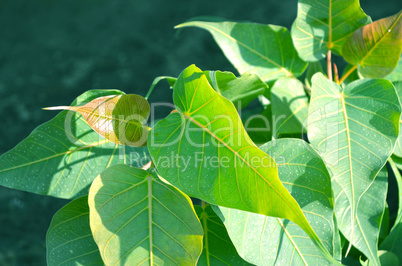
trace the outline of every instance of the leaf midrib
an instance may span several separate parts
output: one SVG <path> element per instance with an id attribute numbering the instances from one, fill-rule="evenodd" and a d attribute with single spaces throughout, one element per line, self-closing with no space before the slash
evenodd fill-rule
<path id="1" fill-rule="evenodd" d="M 28 163 L 23 164 L 9 168 L 7 168 L 0 170 L 0 173 L 8 171 L 17 169 L 23 167 L 49 160 L 61 156 L 71 154 L 77 151 L 85 150 L 85 149 L 94 147 L 99 146 L 110 142 L 107 140 L 101 140 L 103 141 L 99 141 L 92 144 L 89 144 L 85 146 L 79 147 L 73 150 L 69 150 L 65 152 L 60 153 L 47 157 L 35 161 L 31 161 Z"/>

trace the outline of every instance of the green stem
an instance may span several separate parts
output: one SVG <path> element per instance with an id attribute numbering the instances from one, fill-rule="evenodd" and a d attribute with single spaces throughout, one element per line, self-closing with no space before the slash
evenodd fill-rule
<path id="1" fill-rule="evenodd" d="M 353 72 L 357 67 L 358 66 L 354 66 L 348 70 L 339 81 L 338 84 L 342 84 L 342 83 L 349 75 L 353 73 Z"/>
<path id="2" fill-rule="evenodd" d="M 167 80 L 171 79 L 175 79 L 174 77 L 166 76 L 158 76 L 160 77 L 156 77 L 152 83 L 145 97 L 144 97 L 147 101 L 149 97 L 153 91 L 155 87 L 159 82 L 160 81 L 164 79 L 168 79 Z"/>

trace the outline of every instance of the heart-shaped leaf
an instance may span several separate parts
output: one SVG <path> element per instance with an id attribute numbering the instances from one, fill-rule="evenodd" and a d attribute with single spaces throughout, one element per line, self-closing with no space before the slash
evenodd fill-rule
<path id="1" fill-rule="evenodd" d="M 301 58 L 306 61 L 318 61 L 324 57 L 328 50 L 331 50 L 341 55 L 343 44 L 352 33 L 361 27 L 371 22 L 371 18 L 363 12 L 359 4 L 359 0 L 345 0 L 341 1 L 321 0 L 298 0 L 298 12 L 297 17 L 292 26 L 292 35 L 295 46 Z"/>
<path id="2" fill-rule="evenodd" d="M 143 264 L 156 265 L 195 265 L 202 251 L 202 245 L 203 229 L 196 215 L 190 199 L 176 188 L 161 181 L 155 175 L 144 170 L 124 165 L 115 165 L 102 172 L 94 181 L 91 187 L 89 196 L 90 224 L 95 241 L 99 248 L 102 258 L 106 265 L 139 265 Z"/>
<path id="3" fill-rule="evenodd" d="M 229 237 L 225 227 L 222 222 L 212 209 L 210 204 L 203 204 L 203 206 L 194 206 L 198 216 L 203 226 L 204 232 L 204 240 L 203 251 L 197 264 L 198 266 L 207 265 L 250 265 L 242 259 L 238 254 Z"/>
<path id="4" fill-rule="evenodd" d="M 361 75 L 366 78 L 382 78 L 391 73 L 397 65 L 402 51 L 402 10 L 399 13 L 393 16 L 381 19 L 363 27 L 356 31 L 344 44 L 342 50 L 342 55 L 346 61 L 353 65 L 358 65 L 358 70 Z"/>
<path id="5" fill-rule="evenodd" d="M 282 76 L 293 76 L 298 77 L 305 71 L 307 64 L 300 59 L 293 45 L 290 34 L 286 28 L 280 26 L 252 23 L 218 22 L 191 21 L 176 26 L 177 28 L 194 26 L 204 29 L 210 32 L 228 59 L 241 74 L 248 72 L 258 75 L 265 82 L 277 79 Z"/>
<path id="6" fill-rule="evenodd" d="M 297 139 L 278 139 L 260 147 L 263 151 L 273 155 L 278 164 L 279 177 L 284 185 L 299 203 L 305 215 L 325 246 L 336 259 L 340 260 L 340 238 L 333 217 L 333 201 L 330 176 L 320 156 L 304 141 Z M 247 261 L 256 265 L 271 265 L 275 264 L 292 265 L 325 265 L 330 263 L 302 229 L 291 222 L 281 219 L 223 207 L 214 207 L 227 228 L 229 234 L 240 255 Z"/>
<path id="7" fill-rule="evenodd" d="M 35 129 L 28 137 L 11 150 L 0 156 L 0 185 L 29 192 L 63 198 L 72 198 L 88 194 L 88 189 L 94 178 L 102 171 L 110 165 L 128 162 L 133 159 L 132 163 L 141 168 L 139 157 L 146 156 L 147 150 L 143 148 L 135 148 L 127 147 L 123 148 L 100 137 L 96 132 L 92 130 L 80 115 L 69 111 L 63 111 L 54 118 Z M 96 98 L 108 95 L 121 95 L 122 91 L 112 90 L 93 90 L 85 93 L 78 97 L 72 105 L 81 105 L 87 103 Z"/>
<path id="8" fill-rule="evenodd" d="M 360 250 L 374 263 L 380 264 L 377 257 L 377 244 L 380 225 L 370 221 L 381 221 L 386 195 L 386 184 L 383 177 L 377 175 L 393 151 L 399 129 L 399 120 L 401 113 L 401 109 L 398 98 L 392 83 L 386 80 L 374 80 L 366 79 L 355 81 L 349 84 L 342 90 L 340 86 L 324 77 L 320 72 L 313 77 L 313 83 L 309 114 L 308 136 L 312 145 L 322 156 L 327 166 L 333 174 L 333 188 L 336 200 L 335 205 L 335 211 L 338 221 L 339 227 L 349 242 Z"/>
<path id="9" fill-rule="evenodd" d="M 149 128 L 144 124 L 146 123 L 150 113 L 150 107 L 148 101 L 141 96 L 133 94 L 128 95 L 120 95 L 100 97 L 93 100 L 83 106 L 64 106 L 44 108 L 48 110 L 70 110 L 80 113 L 94 130 L 103 137 L 114 143 L 138 147 L 146 145 L 146 141 Z"/>
<path id="10" fill-rule="evenodd" d="M 212 71 L 204 71 L 209 82 L 216 91 L 234 103 L 235 106 L 243 108 L 247 106 L 250 102 L 265 92 L 268 88 L 267 84 L 262 81 L 258 76 L 254 74 L 246 73 L 242 75 L 237 79 L 234 74 L 230 72 Z"/>
<path id="11" fill-rule="evenodd" d="M 89 223 L 89 216 L 88 197 L 84 196 L 69 203 L 61 209 L 54 215 L 46 236 L 47 260 L 48 265 L 104 265 L 97 246 L 93 238 Z"/>
<path id="12" fill-rule="evenodd" d="M 274 134 L 275 138 L 277 138 L 279 134 L 286 133 L 302 133 L 304 129 L 304 123 L 306 122 L 308 113 L 308 99 L 303 87 L 303 84 L 298 79 L 285 77 L 277 80 L 271 90 L 271 101 L 272 105 L 273 121 L 275 121 Z"/>
<path id="13" fill-rule="evenodd" d="M 255 146 L 246 133 L 235 108 L 231 102 L 214 91 L 208 83 L 204 73 L 194 66 L 190 66 L 182 72 L 174 86 L 174 102 L 178 110 L 156 124 L 151 131 L 148 142 L 148 149 L 158 170 L 166 180 L 188 195 L 196 197 L 213 204 L 292 220 L 302 228 L 315 242 L 322 250 L 326 251 L 321 242 L 302 212 L 299 205 L 282 184 L 279 179 L 275 161 L 269 156 Z M 332 258 L 328 253 L 324 254 Z"/>

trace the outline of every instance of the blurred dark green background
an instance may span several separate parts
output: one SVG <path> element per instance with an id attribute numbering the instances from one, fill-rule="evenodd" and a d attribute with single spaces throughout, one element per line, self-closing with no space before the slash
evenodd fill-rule
<path id="1" fill-rule="evenodd" d="M 197 16 L 218 16 L 233 20 L 242 20 L 281 25 L 289 28 L 296 15 L 296 0 L 266 1 L 226 0 L 180 1 L 152 0 L 146 1 L 124 0 L 117 1 L 107 0 L 0 0 L 0 104 L 1 120 L 0 155 L 12 148 L 37 126 L 55 116 L 56 112 L 42 111 L 42 107 L 70 104 L 76 96 L 89 89 L 117 88 L 129 93 L 145 95 L 154 77 L 162 75 L 176 76 L 187 66 L 194 63 L 202 69 L 213 69 L 234 71 L 208 33 L 202 30 L 190 28 L 179 31 L 172 29 L 175 25 Z M 0 265 L 45 265 L 45 235 L 52 215 L 68 201 L 41 196 L 0 187 Z M 375 20 L 395 13 L 402 8 L 401 0 L 361 0 L 362 8 Z M 154 102 L 170 100 L 171 96 L 168 85 L 163 83 L 158 85 L 150 100 Z"/>

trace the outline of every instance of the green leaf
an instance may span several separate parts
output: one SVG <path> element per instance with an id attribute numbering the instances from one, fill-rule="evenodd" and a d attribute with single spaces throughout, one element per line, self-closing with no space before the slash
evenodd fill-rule
<path id="1" fill-rule="evenodd" d="M 38 127 L 24 140 L 11 150 L 0 156 L 0 185 L 39 194 L 63 198 L 74 198 L 87 194 L 89 186 L 98 174 L 110 165 L 128 162 L 131 155 L 143 156 L 147 148 L 135 148 L 123 147 L 105 140 L 92 130 L 80 115 L 70 111 L 63 111 L 51 120 Z M 124 92 L 113 90 L 93 90 L 85 93 L 78 97 L 72 105 L 82 105 L 98 97 L 109 95 L 119 95 Z"/>
<path id="2" fill-rule="evenodd" d="M 265 143 L 271 140 L 272 138 L 272 106 L 270 103 L 264 110 L 261 114 L 253 115 L 247 118 L 244 126 L 247 133 L 251 139 L 256 145 L 260 145 Z"/>
<path id="3" fill-rule="evenodd" d="M 47 260 L 48 265 L 104 265 L 97 246 L 93 238 L 89 223 L 89 216 L 88 197 L 84 196 L 73 201 L 67 204 L 54 215 L 46 236 Z"/>
<path id="4" fill-rule="evenodd" d="M 197 264 L 198 266 L 205 265 L 250 265 L 242 259 L 238 254 L 229 237 L 225 227 L 219 218 L 212 209 L 210 204 L 203 205 L 205 206 L 194 206 L 197 214 L 203 226 L 204 232 L 204 238 L 203 251 Z"/>
<path id="5" fill-rule="evenodd" d="M 149 128 L 145 125 L 148 119 L 150 112 L 150 106 L 147 100 L 141 96 L 133 94 L 127 95 L 118 95 L 106 96 L 97 98 L 82 106 L 63 106 L 44 108 L 47 110 L 70 110 L 80 113 L 91 127 L 100 135 L 110 141 L 117 144 L 126 145 L 137 147 L 145 146 Z"/>
<path id="6" fill-rule="evenodd" d="M 399 101 L 392 83 L 386 80 L 360 80 L 350 83 L 342 90 L 340 86 L 326 79 L 322 74 L 318 73 L 313 78 L 312 94 L 309 111 L 308 137 L 314 148 L 320 153 L 333 175 L 332 184 L 336 200 L 335 205 L 335 211 L 340 229 L 350 243 L 361 251 L 374 263 L 379 264 L 377 256 L 377 245 L 380 221 L 384 210 L 387 187 L 387 181 L 383 174 L 377 175 L 392 153 L 399 130 L 399 118 L 401 113 Z"/>
<path id="7" fill-rule="evenodd" d="M 348 64 L 345 68 L 342 74 L 342 77 L 346 76 L 346 78 L 342 81 L 342 85 L 345 86 L 350 83 L 356 80 L 360 79 L 359 75 L 356 68 L 352 65 Z"/>
<path id="8" fill-rule="evenodd" d="M 386 239 L 381 243 L 380 248 L 380 249 L 385 250 L 392 252 L 398 256 L 400 262 L 401 260 L 402 262 L 402 254 L 401 250 L 402 244 L 402 221 L 398 221 L 400 222 L 396 223 Z M 401 265 L 399 264 L 392 264 L 394 265 Z M 387 264 L 390 265 L 392 265 L 391 264 Z"/>
<path id="9" fill-rule="evenodd" d="M 319 72 L 324 74 L 324 71 L 322 65 L 320 61 L 316 62 L 311 62 L 308 67 L 307 70 L 305 79 L 305 83 L 308 88 L 311 88 L 312 85 L 311 80 L 314 74 Z"/>
<path id="10" fill-rule="evenodd" d="M 123 165 L 115 165 L 102 172 L 94 181 L 91 187 L 89 197 L 90 219 L 90 226 L 104 262 L 108 265 L 139 265 L 143 264 L 158 265 L 195 265 L 202 251 L 202 243 L 203 229 L 196 215 L 190 199 L 174 187 L 161 181 L 153 174 L 141 169 Z"/>
<path id="11" fill-rule="evenodd" d="M 388 76 L 384 77 L 392 82 L 402 81 L 402 56 L 401 56 L 397 65 L 395 69 L 394 69 Z"/>
<path id="12" fill-rule="evenodd" d="M 230 62 L 233 64 L 240 74 L 249 73 L 256 74 L 265 82 L 277 79 L 282 76 L 293 76 L 298 77 L 305 71 L 307 64 L 300 59 L 293 45 L 290 34 L 286 28 L 280 26 L 249 23 L 223 22 L 219 23 L 200 21 L 191 21 L 176 26 L 176 28 L 195 26 L 204 29 L 210 32 Z"/>
<path id="13" fill-rule="evenodd" d="M 355 31 L 361 27 L 371 22 L 371 18 L 363 12 L 359 4 L 359 0 L 345 0 L 341 1 L 321 0 L 298 0 L 298 12 L 297 17 L 292 26 L 292 35 L 295 46 L 301 58 L 306 61 L 317 61 L 321 59 L 325 56 L 329 49 L 338 54 L 342 53 L 342 46 L 349 36 Z"/>
<path id="14" fill-rule="evenodd" d="M 378 251 L 378 255 L 381 263 L 381 265 L 400 265 L 398 257 L 393 253 L 388 251 L 383 250 L 379 250 L 381 251 Z M 371 265 L 371 263 L 368 264 Z M 400 253 L 400 250 L 399 251 Z"/>
<path id="15" fill-rule="evenodd" d="M 308 98 L 304 90 L 303 83 L 294 78 L 280 78 L 275 83 L 271 90 L 271 99 L 273 116 L 274 126 L 273 130 L 275 138 L 278 138 L 279 134 L 286 133 L 302 133 L 304 130 L 304 123 L 306 122 L 308 114 Z"/>
<path id="16" fill-rule="evenodd" d="M 278 139 L 260 147 L 263 151 L 273 155 L 278 164 L 278 171 L 281 181 L 298 202 L 310 223 L 330 253 L 340 260 L 340 238 L 333 219 L 333 201 L 330 176 L 320 156 L 304 141 L 297 139 Z M 291 222 L 286 220 L 223 207 L 214 207 L 228 230 L 229 234 L 239 253 L 248 262 L 258 265 L 271 265 L 275 264 L 286 265 L 326 265 L 330 263 L 302 229 Z"/>
<path id="17" fill-rule="evenodd" d="M 393 16 L 381 19 L 363 27 L 358 30 L 347 40 L 343 46 L 342 51 L 343 56 L 346 61 L 353 65 L 358 65 L 358 70 L 361 75 L 366 78 L 383 78 L 392 72 L 397 65 L 402 51 L 402 10 L 399 13 Z"/>
<path id="18" fill-rule="evenodd" d="M 402 157 L 402 119 L 400 119 L 399 122 L 399 135 L 395 146 L 394 153 L 396 155 L 399 157 Z M 402 81 L 398 81 L 400 82 L 395 82 L 394 85 L 400 102 L 402 102 Z"/>
<path id="19" fill-rule="evenodd" d="M 212 204 L 288 219 L 293 221 L 305 230 L 321 249 L 325 250 L 316 234 L 307 221 L 298 204 L 282 184 L 279 179 L 275 161 L 265 153 L 256 147 L 245 132 L 235 108 L 231 102 L 214 91 L 208 83 L 204 73 L 194 66 L 190 66 L 182 72 L 174 86 L 174 102 L 178 110 L 156 124 L 151 131 L 148 142 L 148 149 L 158 170 L 166 180 L 188 195 L 199 198 Z"/>
<path id="20" fill-rule="evenodd" d="M 254 74 L 246 73 L 242 75 L 238 78 L 231 72 L 212 71 L 204 71 L 208 81 L 216 91 L 226 98 L 233 102 L 236 107 L 240 106 L 242 108 L 246 107 L 249 103 L 260 95 L 263 94 L 268 87 L 258 76 Z"/>
<path id="21" fill-rule="evenodd" d="M 399 197 L 398 202 L 399 202 L 398 207 L 397 217 L 396 218 L 394 228 L 397 224 L 402 223 L 402 177 L 399 170 L 397 168 L 402 169 L 402 158 L 400 158 L 394 155 L 392 155 L 388 160 L 389 163 L 393 172 L 394 173 L 398 188 L 398 193 Z"/>

